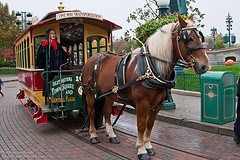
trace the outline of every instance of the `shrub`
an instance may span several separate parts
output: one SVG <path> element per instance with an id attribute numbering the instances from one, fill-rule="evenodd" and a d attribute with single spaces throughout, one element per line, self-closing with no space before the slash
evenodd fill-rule
<path id="1" fill-rule="evenodd" d="M 0 61 L 0 67 L 9 67 L 14 68 L 15 66 L 14 62 L 12 61 Z"/>
<path id="2" fill-rule="evenodd" d="M 177 22 L 178 20 L 178 14 L 174 13 L 174 14 L 165 15 L 160 17 L 157 19 L 148 21 L 140 26 L 136 28 L 136 36 L 141 42 L 145 43 L 145 42 L 149 36 L 156 32 L 157 29 L 160 28 L 165 25 L 170 23 Z M 187 19 L 189 17 L 186 15 L 181 15 L 183 19 Z"/>

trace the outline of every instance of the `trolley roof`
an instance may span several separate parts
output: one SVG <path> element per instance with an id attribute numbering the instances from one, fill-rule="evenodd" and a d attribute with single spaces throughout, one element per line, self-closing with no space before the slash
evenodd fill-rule
<path id="1" fill-rule="evenodd" d="M 50 12 L 46 15 L 37 23 L 30 26 L 24 30 L 21 34 L 15 41 L 16 42 L 17 41 L 30 30 L 32 30 L 37 27 L 42 26 L 43 26 L 46 24 L 51 23 L 57 21 L 64 24 L 63 28 L 66 27 L 66 28 L 70 27 L 75 24 L 88 24 L 92 25 L 97 26 L 105 30 L 112 31 L 122 29 L 122 27 L 108 20 L 104 19 L 102 15 L 91 13 L 86 12 L 82 12 L 78 10 L 63 10 L 61 11 L 56 11 Z"/>

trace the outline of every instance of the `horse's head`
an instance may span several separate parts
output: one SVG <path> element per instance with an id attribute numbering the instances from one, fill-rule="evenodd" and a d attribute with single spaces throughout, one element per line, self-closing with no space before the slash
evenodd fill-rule
<path id="1" fill-rule="evenodd" d="M 206 54 L 205 49 L 205 48 L 202 43 L 204 42 L 204 37 L 203 35 L 200 31 L 199 32 L 195 26 L 192 16 L 187 20 L 185 22 L 180 15 L 178 15 L 179 25 L 177 36 L 176 43 L 178 49 L 179 59 L 183 60 L 189 64 L 193 67 L 196 74 L 200 75 L 208 71 L 209 67 L 209 60 Z"/>

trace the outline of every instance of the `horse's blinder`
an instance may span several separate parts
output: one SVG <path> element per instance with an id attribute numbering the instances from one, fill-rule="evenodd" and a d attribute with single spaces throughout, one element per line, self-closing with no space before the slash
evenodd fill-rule
<path id="1" fill-rule="evenodd" d="M 197 30 L 196 28 L 179 28 L 178 33 L 178 34 L 180 38 L 177 40 L 182 40 L 184 44 L 188 54 L 190 55 L 193 51 L 201 49 L 205 49 L 204 45 L 203 44 L 197 45 L 195 47 L 191 48 L 187 46 L 187 44 L 190 40 L 191 41 L 190 37 L 187 31 L 189 30 L 193 30 L 197 37 L 202 39 L 202 43 L 206 40 L 205 39 L 204 36 L 202 32 Z"/>

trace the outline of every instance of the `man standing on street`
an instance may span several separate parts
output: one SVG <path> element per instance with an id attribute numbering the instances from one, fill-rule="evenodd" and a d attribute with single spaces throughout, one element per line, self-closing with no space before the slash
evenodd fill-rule
<path id="1" fill-rule="evenodd" d="M 4 96 L 1 90 L 2 88 L 3 83 L 0 77 L 0 93 L 2 96 L 3 97 Z"/>
<path id="2" fill-rule="evenodd" d="M 237 98 L 238 96 L 237 101 L 237 116 L 236 120 L 234 124 L 234 140 L 236 144 L 240 144 L 240 79 L 238 79 L 237 90 Z"/>

